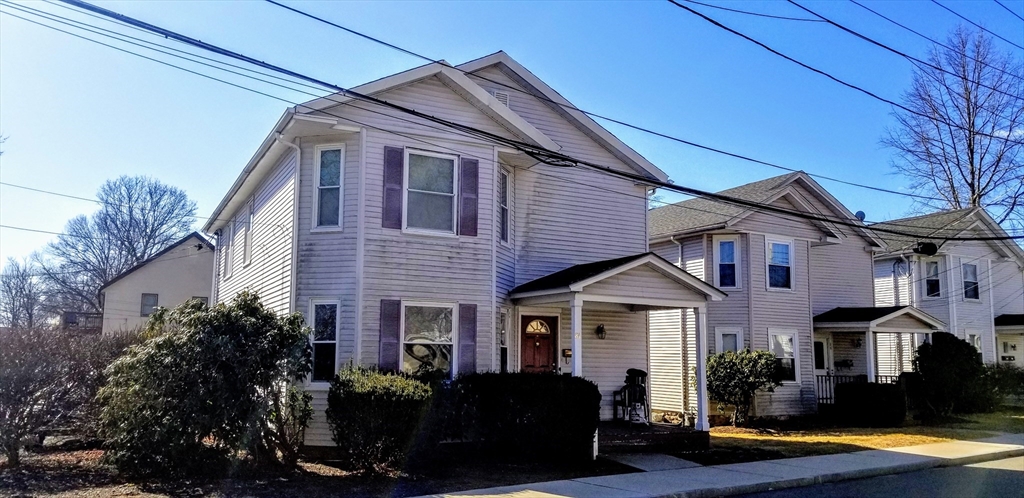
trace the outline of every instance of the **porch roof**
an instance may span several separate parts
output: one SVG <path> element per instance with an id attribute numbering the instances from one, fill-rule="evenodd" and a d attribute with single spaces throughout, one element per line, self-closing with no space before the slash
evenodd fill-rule
<path id="1" fill-rule="evenodd" d="M 1024 314 L 1003 314 L 996 317 L 993 324 L 997 327 L 1013 327 L 1024 326 Z"/>
<path id="2" fill-rule="evenodd" d="M 838 307 L 815 316 L 813 320 L 815 329 L 869 330 L 873 332 L 900 333 L 928 333 L 945 328 L 943 322 L 928 314 L 912 306 L 889 306 L 887 307 Z"/>

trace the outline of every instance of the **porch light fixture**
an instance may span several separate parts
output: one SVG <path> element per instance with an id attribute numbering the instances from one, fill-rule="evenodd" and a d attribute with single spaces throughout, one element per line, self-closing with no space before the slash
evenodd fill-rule
<path id="1" fill-rule="evenodd" d="M 599 324 L 596 328 L 595 333 L 598 338 L 598 339 L 603 340 L 606 338 L 606 330 L 604 324 Z"/>
<path id="2" fill-rule="evenodd" d="M 864 341 L 860 338 L 854 338 L 852 339 L 851 340 L 851 347 L 856 348 L 861 348 L 862 346 L 862 341 Z"/>

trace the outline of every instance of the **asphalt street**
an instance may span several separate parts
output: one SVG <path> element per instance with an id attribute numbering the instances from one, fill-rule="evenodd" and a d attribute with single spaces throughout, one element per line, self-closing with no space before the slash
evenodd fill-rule
<path id="1" fill-rule="evenodd" d="M 855 480 L 746 495 L 747 498 L 847 497 L 950 498 L 988 497 L 999 498 L 1024 498 L 1024 456 L 964 466 L 937 468 L 902 474 Z"/>

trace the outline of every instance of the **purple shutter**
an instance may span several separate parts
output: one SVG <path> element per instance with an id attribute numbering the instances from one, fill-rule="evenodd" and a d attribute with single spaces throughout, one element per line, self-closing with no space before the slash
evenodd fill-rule
<path id="1" fill-rule="evenodd" d="M 384 184 L 382 218 L 382 227 L 387 228 L 402 229 L 403 204 L 404 156 L 404 149 L 399 147 L 392 147 L 386 146 L 384 152 Z"/>
<path id="2" fill-rule="evenodd" d="M 463 158 L 461 162 L 459 204 L 459 235 L 477 236 L 478 212 L 478 195 L 479 173 L 478 160 Z"/>
<path id="3" fill-rule="evenodd" d="M 378 369 L 399 371 L 400 343 L 400 328 L 401 300 L 384 300 L 381 303 Z"/>
<path id="4" fill-rule="evenodd" d="M 459 370 L 460 373 L 471 373 L 476 371 L 476 347 L 477 325 L 477 307 L 473 304 L 459 304 L 459 328 L 458 332 Z"/>

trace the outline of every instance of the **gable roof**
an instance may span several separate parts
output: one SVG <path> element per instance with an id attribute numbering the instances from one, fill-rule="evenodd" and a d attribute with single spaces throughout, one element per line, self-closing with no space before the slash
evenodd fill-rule
<path id="1" fill-rule="evenodd" d="M 674 235 L 690 234 L 726 228 L 757 211 L 753 208 L 745 207 L 710 199 L 696 198 L 656 208 L 649 211 L 649 225 L 651 239 L 668 238 Z M 791 192 L 790 185 L 798 182 L 815 197 L 834 212 L 829 216 L 845 218 L 860 226 L 854 229 L 862 236 L 878 246 L 884 246 L 884 242 L 871 232 L 843 205 L 808 175 L 802 171 L 798 171 L 750 183 L 718 192 L 722 195 L 760 204 L 771 203 Z M 820 228 L 834 231 L 836 227 L 830 223 L 809 221 Z"/>
<path id="2" fill-rule="evenodd" d="M 101 293 L 108 287 L 131 274 L 163 256 L 180 246 L 193 239 L 197 239 L 203 244 L 207 246 L 212 250 L 214 249 L 214 244 L 196 230 L 176 242 L 169 245 L 157 253 L 118 275 L 104 284 L 97 290 L 97 294 Z"/>
<path id="3" fill-rule="evenodd" d="M 872 326 L 881 324 L 887 321 L 902 315 L 909 315 L 936 329 L 941 329 L 945 326 L 940 320 L 912 306 L 889 306 L 885 307 L 838 307 L 813 317 L 814 326 L 829 324 L 868 324 Z"/>
<path id="4" fill-rule="evenodd" d="M 948 242 L 940 237 L 963 237 L 965 233 L 978 225 L 986 236 L 1007 236 L 1006 232 L 983 208 L 975 207 L 940 211 L 933 213 L 872 224 L 868 228 L 883 228 L 904 233 L 900 234 L 876 232 L 888 245 L 888 250 L 884 253 L 909 253 L 918 242 L 928 241 L 936 243 L 940 248 Z M 1007 257 L 1013 257 L 1020 267 L 1024 267 L 1024 250 L 1011 240 L 986 241 Z"/>

